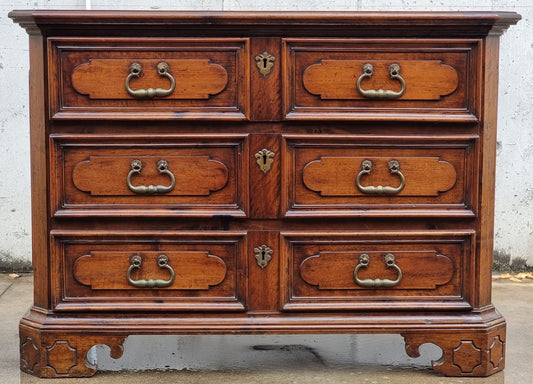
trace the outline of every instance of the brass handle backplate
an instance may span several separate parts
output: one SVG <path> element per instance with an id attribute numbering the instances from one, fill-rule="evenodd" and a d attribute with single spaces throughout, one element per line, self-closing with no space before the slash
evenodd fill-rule
<path id="1" fill-rule="evenodd" d="M 377 194 L 390 195 L 397 194 L 402 191 L 405 185 L 405 179 L 404 175 L 400 171 L 400 162 L 396 160 L 390 160 L 388 163 L 389 173 L 397 175 L 400 179 L 400 184 L 398 187 L 384 186 L 365 186 L 361 185 L 361 179 L 363 176 L 371 173 L 373 166 L 372 160 L 364 159 L 361 164 L 361 170 L 356 178 L 356 185 L 359 190 L 363 193 L 368 194 Z"/>
<path id="2" fill-rule="evenodd" d="M 142 67 L 140 63 L 133 62 L 130 66 L 130 72 L 127 77 L 125 82 L 125 86 L 128 93 L 132 96 L 136 98 L 144 98 L 163 97 L 171 95 L 174 91 L 175 87 L 175 80 L 173 76 L 169 73 L 169 65 L 164 62 L 160 62 L 157 66 L 157 71 L 160 77 L 167 77 L 170 81 L 170 88 L 168 89 L 157 88 L 139 89 L 135 90 L 131 89 L 130 84 L 131 79 L 135 77 L 138 78 L 140 77 L 142 71 Z"/>
<path id="3" fill-rule="evenodd" d="M 406 89 L 406 84 L 404 79 L 400 75 L 400 67 L 398 64 L 394 63 L 389 66 L 389 72 L 390 78 L 394 80 L 398 80 L 401 84 L 401 90 L 397 92 L 396 91 L 379 89 L 380 90 L 365 90 L 361 88 L 361 83 L 363 79 L 372 77 L 374 72 L 374 67 L 371 63 L 367 63 L 362 66 L 363 73 L 359 77 L 357 81 L 356 86 L 357 90 L 361 96 L 368 98 L 379 99 L 393 99 L 401 97 L 404 93 Z"/>
<path id="4" fill-rule="evenodd" d="M 356 267 L 354 271 L 354 279 L 357 284 L 363 287 L 372 288 L 388 288 L 393 287 L 399 284 L 402 278 L 402 272 L 400 268 L 395 264 L 395 256 L 390 253 L 384 256 L 385 263 L 387 268 L 393 268 L 397 271 L 398 275 L 397 280 L 383 279 L 365 279 L 361 280 L 358 276 L 358 271 L 362 268 L 367 268 L 369 264 L 370 260 L 370 256 L 367 254 L 361 254 L 359 258 L 359 263 Z"/>
<path id="5" fill-rule="evenodd" d="M 157 280 L 150 279 L 146 280 L 142 279 L 138 280 L 133 280 L 131 277 L 131 272 L 137 269 L 140 269 L 142 265 L 142 257 L 139 255 L 133 255 L 130 259 L 130 266 L 127 271 L 127 279 L 130 284 L 138 288 L 154 288 L 152 287 L 163 288 L 172 285 L 175 279 L 175 273 L 171 266 L 168 263 L 168 256 L 162 254 L 158 256 L 157 261 L 159 268 L 166 269 L 170 272 L 170 276 L 169 280 L 155 279 Z"/>
<path id="6" fill-rule="evenodd" d="M 135 159 L 131 163 L 131 169 L 127 176 L 127 185 L 130 190 L 135 193 L 140 194 L 152 194 L 159 193 L 159 194 L 171 192 L 174 189 L 176 182 L 174 175 L 168 170 L 168 162 L 165 160 L 160 160 L 157 164 L 157 168 L 161 174 L 165 174 L 169 176 L 171 182 L 169 186 L 156 185 L 142 186 L 133 186 L 131 182 L 132 176 L 136 174 L 140 174 L 143 165 L 140 160 Z"/>

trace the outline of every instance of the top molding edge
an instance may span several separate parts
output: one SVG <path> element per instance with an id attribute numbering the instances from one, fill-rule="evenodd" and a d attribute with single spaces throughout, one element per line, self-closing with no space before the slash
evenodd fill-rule
<path id="1" fill-rule="evenodd" d="M 83 10 L 13 10 L 8 16 L 23 27 L 30 34 L 41 34 L 45 35 L 73 29 L 84 31 L 84 35 L 100 35 L 108 31 L 118 31 L 127 24 L 130 31 L 132 26 L 142 27 L 139 31 L 149 35 L 155 31 L 159 31 L 159 35 L 164 35 L 164 30 L 170 26 L 203 31 L 208 27 L 215 30 L 232 28 L 241 33 L 245 28 L 252 35 L 263 36 L 291 35 L 291 31 L 305 27 L 307 35 L 328 31 L 327 35 L 352 36 L 364 36 L 371 30 L 373 36 L 380 30 L 382 36 L 392 37 L 409 35 L 418 36 L 483 36 L 489 34 L 500 34 L 521 19 L 520 15 L 514 12 L 492 12 L 488 11 L 472 12 L 248 12 L 216 11 L 122 11 L 100 10 L 87 11 Z"/>

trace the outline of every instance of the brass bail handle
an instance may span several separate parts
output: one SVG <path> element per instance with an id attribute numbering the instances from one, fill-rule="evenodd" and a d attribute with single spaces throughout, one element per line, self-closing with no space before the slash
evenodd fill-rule
<path id="1" fill-rule="evenodd" d="M 390 78 L 394 80 L 398 80 L 401 84 L 401 90 L 397 92 L 396 91 L 379 89 L 380 90 L 365 90 L 361 88 L 361 83 L 363 79 L 372 77 L 374 72 L 374 67 L 371 63 L 367 63 L 362 66 L 363 73 L 359 77 L 356 84 L 356 88 L 360 95 L 367 98 L 378 99 L 393 99 L 401 97 L 404 93 L 406 89 L 406 84 L 404 79 L 400 75 L 400 68 L 399 64 L 394 63 L 389 66 L 389 72 Z"/>
<path id="2" fill-rule="evenodd" d="M 354 271 L 354 279 L 357 284 L 363 287 L 372 288 L 388 288 L 393 287 L 399 284 L 402 278 L 402 272 L 400 268 L 395 264 L 395 256 L 390 253 L 384 256 L 385 263 L 387 268 L 393 268 L 397 271 L 398 275 L 397 280 L 383 279 L 367 279 L 361 280 L 358 276 L 358 271 L 362 268 L 367 268 L 369 264 L 370 260 L 370 256 L 367 254 L 361 254 L 359 258 L 359 262 Z"/>
<path id="3" fill-rule="evenodd" d="M 391 174 L 396 175 L 400 178 L 400 184 L 398 187 L 384 186 L 379 185 L 377 186 L 363 186 L 361 183 L 361 179 L 364 175 L 368 175 L 372 172 L 373 164 L 371 160 L 366 159 L 361 162 L 361 170 L 356 178 L 356 185 L 359 190 L 363 193 L 368 194 L 373 194 L 392 195 L 400 193 L 403 189 L 405 185 L 405 179 L 404 175 L 400 171 L 400 162 L 396 160 L 390 160 L 387 165 Z"/>
<path id="4" fill-rule="evenodd" d="M 130 72 L 127 77 L 125 82 L 125 86 L 128 94 L 136 98 L 144 98 L 163 97 L 171 95 L 174 91 L 175 87 L 175 81 L 174 77 L 170 74 L 169 69 L 170 69 L 168 64 L 164 62 L 160 62 L 157 66 L 157 71 L 160 77 L 167 77 L 170 81 L 170 88 L 168 89 L 157 88 L 139 89 L 135 90 L 131 89 L 130 84 L 131 79 L 135 77 L 138 78 L 140 77 L 142 71 L 142 67 L 140 63 L 133 62 L 130 66 Z"/>
<path id="5" fill-rule="evenodd" d="M 168 170 L 168 163 L 166 160 L 162 160 L 158 161 L 157 166 L 158 171 L 162 174 L 167 174 L 171 182 L 169 186 L 157 185 L 140 186 L 136 186 L 132 185 L 131 179 L 133 175 L 142 173 L 141 172 L 143 164 L 140 160 L 135 159 L 131 163 L 131 169 L 127 176 L 127 185 L 130 190 L 135 193 L 140 194 L 154 194 L 156 193 L 161 194 L 170 192 L 174 189 L 176 182 L 175 178 L 171 171 Z"/>
<path id="6" fill-rule="evenodd" d="M 154 288 L 152 287 L 163 288 L 172 285 L 175 279 L 175 273 L 171 266 L 168 263 L 168 256 L 162 254 L 158 256 L 157 261 L 159 268 L 168 270 L 170 272 L 170 276 L 169 280 L 155 279 L 157 280 L 150 279 L 146 280 L 142 279 L 138 280 L 133 280 L 131 277 L 131 272 L 137 269 L 140 269 L 142 265 L 142 257 L 139 255 L 133 255 L 130 259 L 130 266 L 127 271 L 127 277 L 128 283 L 138 288 Z"/>

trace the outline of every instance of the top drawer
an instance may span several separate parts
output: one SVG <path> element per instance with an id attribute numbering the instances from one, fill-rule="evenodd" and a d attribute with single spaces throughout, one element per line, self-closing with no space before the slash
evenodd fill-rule
<path id="1" fill-rule="evenodd" d="M 284 116 L 288 119 L 385 120 L 460 121 L 465 122 L 478 120 L 479 101 L 476 91 L 479 40 L 451 40 L 364 39 L 286 39 L 284 43 L 286 69 L 284 83 L 285 89 Z"/>
<path id="2" fill-rule="evenodd" d="M 151 119 L 155 118 L 186 119 L 247 119 L 249 112 L 248 39 L 190 39 L 154 39 L 150 38 L 134 39 L 80 39 L 48 39 L 52 65 L 49 69 L 49 78 L 60 80 L 50 82 L 50 116 L 55 119 L 85 119 L 89 118 L 124 119 Z"/>

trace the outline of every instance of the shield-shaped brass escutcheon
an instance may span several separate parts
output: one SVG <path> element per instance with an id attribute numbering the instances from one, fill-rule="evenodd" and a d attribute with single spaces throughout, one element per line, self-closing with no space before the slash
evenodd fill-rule
<path id="1" fill-rule="evenodd" d="M 255 153 L 255 155 L 256 161 L 258 165 L 262 172 L 266 174 L 267 172 L 271 170 L 271 167 L 274 160 L 275 153 L 265 148 Z"/>
<path id="2" fill-rule="evenodd" d="M 256 63 L 260 73 L 265 77 L 269 75 L 270 74 L 275 63 L 275 56 L 271 54 L 266 51 L 263 52 L 255 57 Z"/>
<path id="3" fill-rule="evenodd" d="M 268 264 L 271 259 L 274 252 L 271 248 L 266 245 L 262 245 L 255 248 L 254 249 L 255 258 L 257 259 L 257 264 L 258 264 L 260 268 L 264 269 Z"/>

